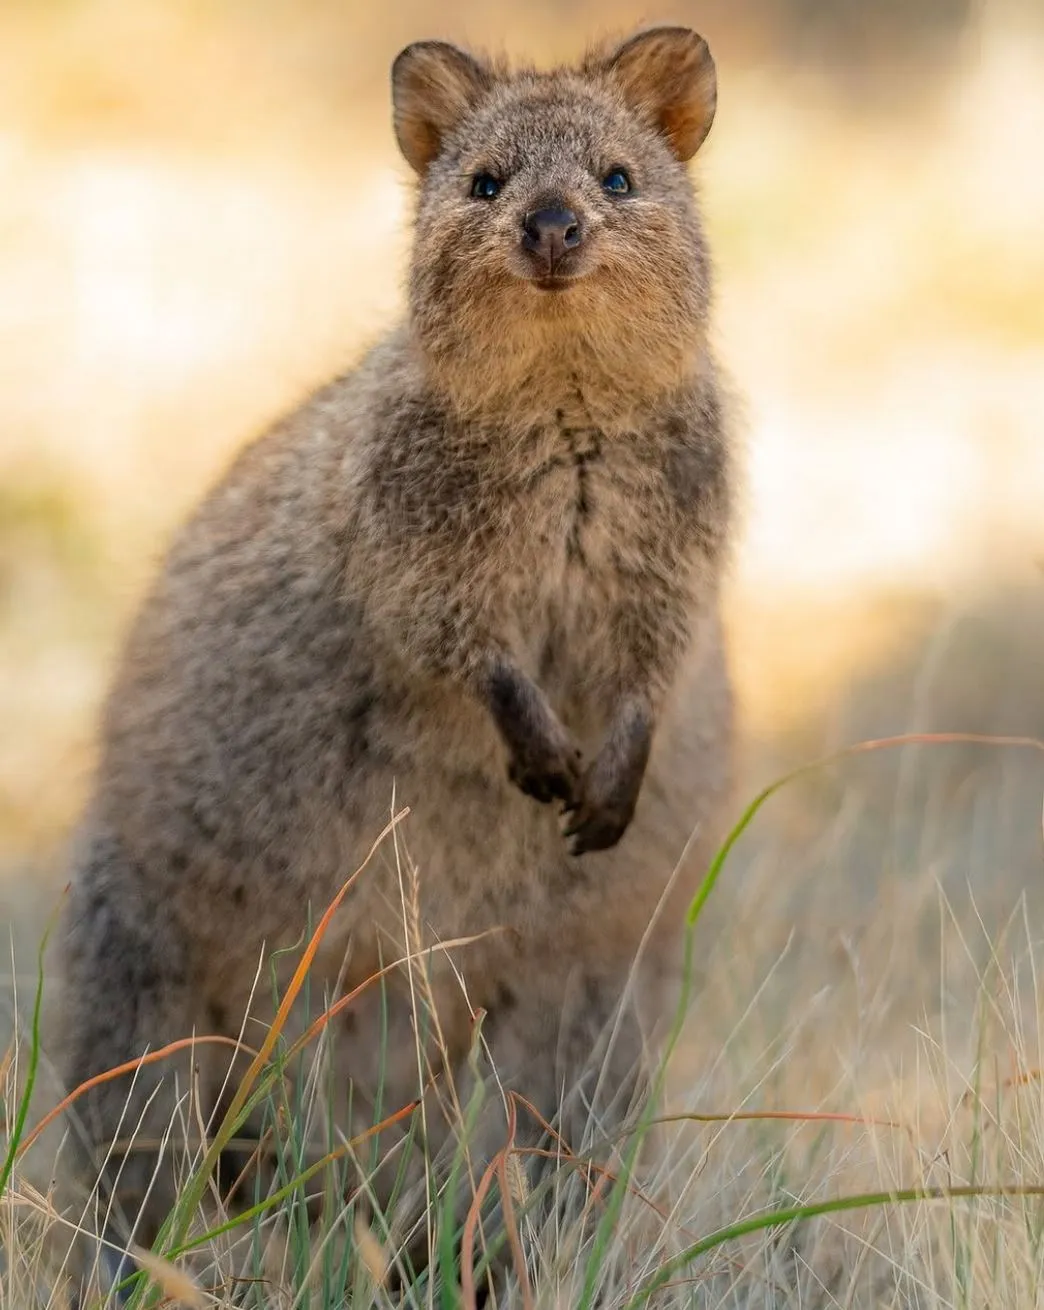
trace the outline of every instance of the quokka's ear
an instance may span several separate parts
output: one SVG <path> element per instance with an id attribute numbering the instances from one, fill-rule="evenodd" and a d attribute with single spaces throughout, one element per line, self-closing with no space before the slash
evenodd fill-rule
<path id="1" fill-rule="evenodd" d="M 602 67 L 619 86 L 630 106 L 664 133 L 679 160 L 687 160 L 695 154 L 709 132 L 715 114 L 717 91 L 715 66 L 706 42 L 691 29 L 680 27 L 656 27 L 631 37 L 601 61 Z"/>
<path id="2" fill-rule="evenodd" d="M 420 41 L 405 47 L 395 59 L 391 71 L 394 130 L 402 154 L 416 173 L 423 174 L 438 153 L 444 138 L 482 93 L 492 85 L 492 72 L 470 55 L 449 43 L 437 41 Z"/>

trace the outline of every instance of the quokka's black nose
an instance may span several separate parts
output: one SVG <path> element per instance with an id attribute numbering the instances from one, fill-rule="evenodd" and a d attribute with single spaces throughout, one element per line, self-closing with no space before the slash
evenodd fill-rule
<path id="1" fill-rule="evenodd" d="M 523 224 L 523 247 L 542 258 L 552 272 L 566 254 L 580 245 L 583 238 L 579 222 L 572 210 L 557 207 L 537 210 L 526 214 Z"/>

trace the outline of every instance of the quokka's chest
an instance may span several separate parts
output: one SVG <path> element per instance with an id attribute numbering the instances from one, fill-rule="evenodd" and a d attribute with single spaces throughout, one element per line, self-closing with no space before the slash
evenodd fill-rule
<path id="1" fill-rule="evenodd" d="M 659 499 L 639 473 L 622 460 L 614 460 L 595 439 L 548 461 L 526 481 L 518 484 L 498 517 L 503 529 L 498 553 L 502 580 L 497 588 L 501 603 L 517 627 L 517 633 L 539 661 L 560 642 L 575 650 L 585 645 L 584 636 L 597 630 L 602 634 L 623 593 L 634 583 L 635 561 L 651 561 L 655 554 L 653 521 L 660 513 Z"/>
<path id="2" fill-rule="evenodd" d="M 597 430 L 580 429 L 546 461 L 505 489 L 504 521 L 513 524 L 514 549 L 519 558 L 529 558 L 534 587 L 607 587 L 635 554 L 647 551 L 660 526 L 663 510 L 658 471 L 613 448 Z"/>

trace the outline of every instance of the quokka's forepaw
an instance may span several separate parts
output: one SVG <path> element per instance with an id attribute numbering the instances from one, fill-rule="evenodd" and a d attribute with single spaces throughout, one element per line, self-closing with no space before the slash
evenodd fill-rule
<path id="1" fill-rule="evenodd" d="M 610 849 L 619 842 L 630 823 L 634 806 L 627 808 L 611 805 L 597 807 L 583 800 L 564 807 L 563 814 L 564 818 L 563 833 L 568 845 L 569 853 L 576 857 L 592 852 Z"/>
<path id="2" fill-rule="evenodd" d="M 576 797 L 564 806 L 563 834 L 569 845 L 569 852 L 575 856 L 610 849 L 620 841 L 630 824 L 636 808 L 644 774 L 647 751 L 644 740 L 634 737 L 638 748 L 627 754 L 618 750 L 618 742 L 612 741 L 603 749 L 586 771 L 580 783 Z"/>
<path id="3" fill-rule="evenodd" d="M 568 804 L 575 803 L 582 770 L 581 753 L 574 748 L 566 748 L 555 757 L 539 760 L 531 758 L 521 759 L 512 759 L 509 765 L 509 780 L 526 795 L 544 804 L 558 800 Z"/>

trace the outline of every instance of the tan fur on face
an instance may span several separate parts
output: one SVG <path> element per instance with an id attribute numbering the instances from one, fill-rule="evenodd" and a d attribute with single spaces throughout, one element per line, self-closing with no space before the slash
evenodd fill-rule
<path id="1" fill-rule="evenodd" d="M 483 65 L 492 82 L 462 107 L 420 180 L 411 291 L 414 327 L 423 345 L 431 382 L 463 408 L 493 404 L 517 416 L 528 394 L 554 395 L 568 405 L 578 371 L 612 397 L 614 408 L 637 406 L 701 368 L 710 278 L 703 236 L 689 177 L 682 162 L 711 123 L 713 67 L 702 40 L 680 29 L 659 29 L 585 61 L 582 71 L 494 73 Z M 517 235 L 523 216 L 550 197 L 569 205 L 582 223 L 599 276 L 585 278 L 561 296 L 547 297 L 519 279 Z M 617 165 L 627 168 L 635 183 L 633 195 L 617 201 L 601 190 L 602 176 Z M 503 192 L 486 206 L 470 196 L 471 178 L 484 171 L 503 181 Z"/>

